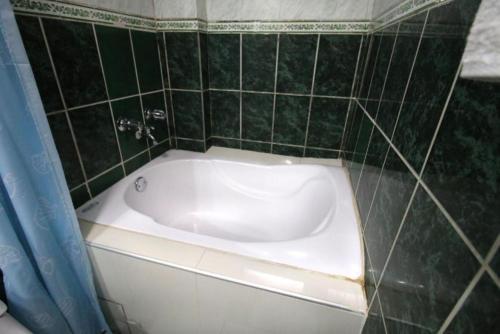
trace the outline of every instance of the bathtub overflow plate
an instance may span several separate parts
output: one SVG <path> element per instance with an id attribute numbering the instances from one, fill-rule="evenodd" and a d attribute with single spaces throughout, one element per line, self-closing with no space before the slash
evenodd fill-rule
<path id="1" fill-rule="evenodd" d="M 143 177 L 138 177 L 135 181 L 135 187 L 136 191 L 141 192 L 145 191 L 145 190 L 147 187 L 147 182 L 145 178 Z"/>

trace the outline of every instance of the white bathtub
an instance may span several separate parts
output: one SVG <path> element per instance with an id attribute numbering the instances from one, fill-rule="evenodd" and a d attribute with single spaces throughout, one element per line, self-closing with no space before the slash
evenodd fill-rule
<path id="1" fill-rule="evenodd" d="M 231 158 L 191 152 L 172 150 L 152 161 L 79 208 L 77 214 L 79 218 L 89 221 L 233 253 L 359 281 L 363 276 L 363 257 L 361 241 L 350 188 L 344 168 L 292 162 L 301 160 L 292 158 L 284 163 L 251 163 L 244 159 Z M 135 181 L 142 176 L 148 183 L 143 193 L 136 190 Z"/>

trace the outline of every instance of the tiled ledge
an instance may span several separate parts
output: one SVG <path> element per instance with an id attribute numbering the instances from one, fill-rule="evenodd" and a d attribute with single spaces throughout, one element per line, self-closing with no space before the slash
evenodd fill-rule
<path id="1" fill-rule="evenodd" d="M 212 277 L 285 295 L 365 315 L 367 306 L 362 283 L 265 261 L 245 257 L 185 243 L 174 241 L 80 220 L 80 227 L 84 238 L 88 246 L 107 250 L 151 262 Z"/>

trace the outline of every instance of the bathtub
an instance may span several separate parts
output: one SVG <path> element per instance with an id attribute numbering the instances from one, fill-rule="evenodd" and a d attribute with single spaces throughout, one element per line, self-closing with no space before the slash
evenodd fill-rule
<path id="1" fill-rule="evenodd" d="M 346 172 L 342 167 L 307 163 L 302 159 L 295 158 L 276 160 L 252 159 L 213 154 L 171 150 L 139 169 L 77 209 L 77 216 L 83 220 L 223 251 L 230 253 L 358 281 L 363 279 L 363 254 L 359 227 Z"/>

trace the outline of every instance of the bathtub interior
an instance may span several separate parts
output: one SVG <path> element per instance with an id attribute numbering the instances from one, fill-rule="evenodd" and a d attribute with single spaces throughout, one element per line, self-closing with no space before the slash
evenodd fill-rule
<path id="1" fill-rule="evenodd" d="M 324 167 L 308 165 L 299 166 L 285 165 L 268 166 L 248 163 L 237 163 L 220 160 L 179 160 L 169 163 L 168 167 L 156 166 L 147 172 L 147 189 L 141 193 L 137 191 L 134 183 L 130 184 L 124 194 L 125 201 L 131 208 L 150 217 L 159 224 L 186 231 L 241 242 L 275 242 L 292 240 L 314 235 L 322 230 L 335 213 L 337 196 L 334 180 Z"/>

